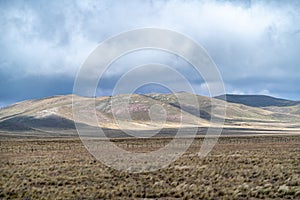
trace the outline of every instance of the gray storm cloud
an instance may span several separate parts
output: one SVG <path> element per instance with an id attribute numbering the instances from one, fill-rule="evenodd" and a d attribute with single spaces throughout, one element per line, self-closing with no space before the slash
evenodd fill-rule
<path id="1" fill-rule="evenodd" d="M 120 1 L 51 1 L 46 3 L 37 1 L 0 1 L 0 17 L 0 104 L 4 105 L 10 102 L 49 95 L 71 93 L 73 81 L 78 70 L 91 51 L 103 40 L 124 31 L 138 28 L 149 27 L 165 28 L 180 32 L 188 36 L 203 46 L 208 52 L 217 65 L 223 77 L 225 84 L 228 93 L 260 93 L 295 99 L 300 99 L 300 71 L 300 60 L 299 56 L 300 48 L 300 1 L 131 1 L 124 3 Z M 113 87 L 111 77 L 117 78 L 125 69 L 119 69 L 123 66 L 131 63 L 124 59 L 124 63 L 120 63 L 118 68 L 109 71 L 104 89 L 108 93 Z M 161 60 L 166 59 L 169 65 L 180 68 L 174 61 L 170 61 L 170 56 L 158 54 Z M 203 88 L 203 81 L 192 80 L 195 87 Z M 64 87 L 59 87 L 53 83 L 60 79 Z M 143 58 L 148 59 L 147 51 L 144 56 L 137 57 L 143 63 Z M 185 73 L 190 74 L 188 66 L 180 70 L 187 69 Z"/>

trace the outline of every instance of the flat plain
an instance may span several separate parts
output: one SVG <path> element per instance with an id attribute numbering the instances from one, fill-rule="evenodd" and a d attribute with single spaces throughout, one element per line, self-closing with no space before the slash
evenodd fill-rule
<path id="1" fill-rule="evenodd" d="M 0 199 L 146 199 L 266 199 L 300 199 L 300 135 L 294 135 L 266 135 L 264 136 L 226 136 L 219 138 L 218 142 L 208 156 L 201 158 L 197 155 L 203 139 L 197 137 L 187 152 L 177 160 L 167 167 L 154 172 L 140 173 L 131 173 L 115 170 L 104 165 L 93 157 L 86 149 L 78 138 L 62 138 L 58 139 L 52 138 L 32 139 L 2 138 L 0 142 Z M 147 151 L 159 148 L 168 142 L 171 138 L 159 139 L 116 139 L 111 141 L 129 151 Z"/>

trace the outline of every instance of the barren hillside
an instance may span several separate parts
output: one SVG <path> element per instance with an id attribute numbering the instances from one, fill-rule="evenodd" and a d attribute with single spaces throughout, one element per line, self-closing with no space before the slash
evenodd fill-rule
<path id="1" fill-rule="evenodd" d="M 225 120 L 224 129 L 271 130 L 297 132 L 300 125 L 299 104 L 283 106 L 255 107 L 248 106 L 241 104 L 225 102 L 223 100 L 213 99 L 213 105 L 211 98 L 202 96 L 195 96 L 199 104 L 189 103 L 189 99 L 195 97 L 190 94 L 184 93 L 179 93 L 175 94 L 153 94 L 141 95 L 137 94 L 129 95 L 120 95 L 112 97 L 101 97 L 95 98 L 81 97 L 73 95 L 57 96 L 20 102 L 0 110 L 0 131 L 25 132 L 47 132 L 48 134 L 66 131 L 75 132 L 75 126 L 73 121 L 72 102 L 72 98 L 74 100 L 75 108 L 79 110 L 81 114 L 76 121 L 85 126 L 95 127 L 100 126 L 107 129 L 116 130 L 120 129 L 120 124 L 122 129 L 142 130 L 157 129 L 175 129 L 179 127 L 199 127 L 206 128 L 212 126 L 220 126 L 223 124 L 213 123 L 210 122 L 211 117 Z M 226 115 L 222 115 L 222 106 L 226 103 Z M 179 99 L 185 99 L 184 104 L 180 104 Z M 92 120 L 95 113 L 98 121 Z M 128 102 L 128 106 L 124 106 L 124 102 Z M 213 107 L 215 112 L 211 112 Z"/>

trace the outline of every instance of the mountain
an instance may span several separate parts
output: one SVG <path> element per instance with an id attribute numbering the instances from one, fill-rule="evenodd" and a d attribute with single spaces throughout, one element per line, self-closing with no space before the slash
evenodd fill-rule
<path id="1" fill-rule="evenodd" d="M 224 130 L 230 133 L 234 130 L 247 130 L 253 131 L 257 130 L 297 131 L 300 126 L 300 105 L 292 105 L 292 101 L 285 100 L 285 101 L 270 97 L 264 98 L 260 96 L 251 100 L 259 99 L 255 105 L 262 105 L 262 99 L 269 99 L 276 100 L 278 106 L 271 106 L 262 108 L 258 107 L 253 107 L 241 104 L 225 102 L 223 100 L 185 93 L 178 93 L 174 94 L 149 94 L 145 95 L 135 94 L 132 95 L 124 94 L 111 97 L 111 96 L 92 98 L 78 96 L 74 95 L 56 96 L 33 100 L 28 100 L 0 109 L 0 135 L 3 134 L 38 134 L 46 136 L 51 136 L 72 135 L 77 134 L 75 125 L 73 120 L 72 99 L 75 111 L 80 113 L 76 118 L 77 124 L 96 130 L 93 128 L 100 126 L 107 131 L 112 137 L 121 133 L 120 128 L 127 130 L 141 131 L 161 129 L 165 130 L 164 134 L 169 134 L 170 130 L 177 130 L 180 126 L 187 129 L 190 127 L 200 127 L 206 129 L 211 126 L 222 126 L 220 122 L 211 123 L 210 120 L 212 118 L 225 120 Z M 222 106 L 226 105 L 226 117 L 222 112 Z M 192 100 L 194 98 L 199 103 L 198 107 Z M 184 99 L 185 104 L 180 104 L 179 99 Z M 128 101 L 128 107 L 123 104 Z M 127 112 L 129 112 L 130 119 L 128 119 Z M 238 99 L 244 99 L 240 95 Z M 283 106 L 283 102 L 285 102 L 287 106 Z M 215 112 L 211 113 L 213 107 Z M 97 120 L 93 118 L 96 114 Z"/>
<path id="2" fill-rule="evenodd" d="M 278 98 L 273 97 L 264 95 L 239 95 L 231 94 L 227 94 L 225 95 L 221 95 L 214 98 L 225 100 L 228 102 L 233 103 L 243 104 L 248 106 L 257 107 L 266 107 L 273 106 L 280 107 L 291 106 L 300 105 L 300 101 L 295 101 Z"/>

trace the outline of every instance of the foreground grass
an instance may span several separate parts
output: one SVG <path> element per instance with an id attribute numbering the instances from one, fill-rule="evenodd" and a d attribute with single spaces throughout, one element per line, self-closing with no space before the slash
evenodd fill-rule
<path id="1" fill-rule="evenodd" d="M 258 140 L 249 138 L 221 139 L 210 154 L 204 158 L 199 158 L 196 153 L 199 149 L 200 143 L 195 143 L 186 154 L 167 168 L 152 173 L 133 174 L 116 171 L 105 166 L 96 160 L 88 153 L 79 140 L 4 140 L 0 141 L 0 198 L 5 199 L 138 199 L 142 198 L 163 199 L 245 199 L 249 198 L 300 199 L 300 136 L 286 137 L 273 138 L 263 137 Z M 155 140 L 119 140 L 120 144 L 130 143 L 132 144 L 151 143 Z"/>

